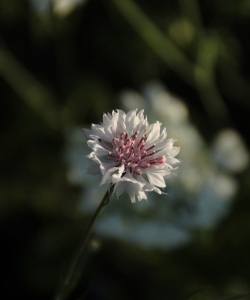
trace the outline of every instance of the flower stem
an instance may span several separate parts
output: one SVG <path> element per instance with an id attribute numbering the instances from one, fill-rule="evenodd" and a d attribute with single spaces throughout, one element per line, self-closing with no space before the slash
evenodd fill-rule
<path id="1" fill-rule="evenodd" d="M 92 229 L 97 217 L 102 210 L 108 203 L 114 187 L 114 185 L 110 186 L 94 214 L 89 224 L 83 241 L 76 254 L 73 258 L 68 271 L 54 298 L 54 300 L 61 300 L 65 299 L 65 297 L 69 295 L 69 294 L 77 284 L 77 280 L 79 277 L 76 271 L 79 265 L 83 254 L 88 242 Z"/>

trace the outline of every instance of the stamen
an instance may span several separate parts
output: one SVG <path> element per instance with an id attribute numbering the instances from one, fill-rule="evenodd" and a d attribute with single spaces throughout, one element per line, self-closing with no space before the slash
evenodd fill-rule
<path id="1" fill-rule="evenodd" d="M 155 159 L 156 161 L 160 161 L 163 160 L 163 156 L 159 156 L 161 157 L 156 157 Z"/>
<path id="2" fill-rule="evenodd" d="M 140 148 L 140 152 L 142 150 L 145 145 L 144 142 Z"/>
<path id="3" fill-rule="evenodd" d="M 146 151 L 148 151 L 154 148 L 155 146 L 155 144 L 150 147 L 151 148 L 146 149 Z"/>
<path id="4" fill-rule="evenodd" d="M 139 147 L 142 142 L 143 140 L 144 142 L 144 137 L 143 135 L 139 142 L 138 147 Z"/>
<path id="5" fill-rule="evenodd" d="M 141 165 L 140 164 L 140 168 L 145 169 L 147 169 L 150 165 L 151 164 L 147 164 L 143 166 Z"/>
<path id="6" fill-rule="evenodd" d="M 136 131 L 133 136 L 132 134 L 131 140 L 133 140 L 133 142 L 136 138 L 138 133 Z"/>
<path id="7" fill-rule="evenodd" d="M 137 175 L 141 175 L 141 172 L 137 170 L 132 171 Z"/>
<path id="8" fill-rule="evenodd" d="M 140 171 L 146 169 L 151 165 L 161 164 L 164 163 L 164 156 L 160 156 L 156 158 L 151 157 L 157 152 L 151 150 L 156 146 L 154 144 L 146 149 L 146 145 L 145 138 L 148 136 L 144 135 L 140 138 L 139 143 L 135 142 L 138 135 L 138 131 L 136 131 L 129 139 L 128 134 L 129 133 L 125 132 L 121 133 L 118 139 L 116 138 L 112 139 L 113 148 L 113 152 L 109 152 L 108 156 L 112 157 L 115 163 L 124 164 L 126 170 L 130 170 L 130 172 L 137 175 L 141 175 L 144 171 Z"/>
<path id="9" fill-rule="evenodd" d="M 153 151 L 153 152 L 147 155 L 147 157 L 155 154 L 155 151 Z"/>

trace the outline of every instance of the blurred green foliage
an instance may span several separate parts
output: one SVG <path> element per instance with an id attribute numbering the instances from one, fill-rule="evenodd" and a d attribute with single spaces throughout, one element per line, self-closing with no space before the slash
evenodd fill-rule
<path id="1" fill-rule="evenodd" d="M 151 79 L 159 79 L 175 94 L 185 99 L 192 120 L 208 143 L 219 129 L 229 126 L 236 128 L 249 146 L 250 69 L 249 56 L 250 0 L 232 1 L 164 0 L 148 1 L 117 0 L 107 1 L 83 1 L 63 10 L 55 7 L 57 1 L 31 0 L 0 0 L 0 32 L 1 150 L 0 213 L 2 249 L 2 275 L 1 299 L 51 299 L 69 261 L 84 233 L 89 217 L 78 210 L 80 188 L 67 181 L 67 168 L 61 156 L 65 146 L 65 130 L 71 126 L 84 126 L 101 121 L 102 114 L 118 107 L 117 95 L 124 88 L 140 89 L 141 85 Z M 231 214 L 214 229 L 197 231 L 193 243 L 174 251 L 150 250 L 111 239 L 103 240 L 97 236 L 98 248 L 92 243 L 86 256 L 81 281 L 70 299 L 169 299 L 173 300 L 188 299 L 249 299 L 250 283 L 249 238 L 250 230 L 249 219 L 250 215 L 249 188 L 250 173 L 248 169 L 237 176 L 240 188 L 235 200 Z"/>

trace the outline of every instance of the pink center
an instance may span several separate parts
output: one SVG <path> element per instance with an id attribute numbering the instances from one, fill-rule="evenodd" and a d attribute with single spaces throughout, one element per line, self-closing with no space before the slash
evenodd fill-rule
<path id="1" fill-rule="evenodd" d="M 139 141 L 137 138 L 138 132 L 136 132 L 128 139 L 128 134 L 124 132 L 120 134 L 119 138 L 115 138 L 112 142 L 113 146 L 113 151 L 109 152 L 109 156 L 113 158 L 115 162 L 118 162 L 125 165 L 125 170 L 129 169 L 131 173 L 132 172 L 138 175 L 142 174 L 141 169 L 147 169 L 150 165 L 161 164 L 164 162 L 164 156 L 154 157 L 155 151 L 154 152 L 155 145 L 150 146 L 152 147 L 146 148 L 145 138 L 146 139 L 145 134 Z"/>

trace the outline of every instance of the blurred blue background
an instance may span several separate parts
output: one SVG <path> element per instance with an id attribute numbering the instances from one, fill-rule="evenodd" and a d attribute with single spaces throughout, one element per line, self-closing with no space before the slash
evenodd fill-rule
<path id="1" fill-rule="evenodd" d="M 109 1 L 85 0 L 0 0 L 0 11 L 1 174 L 0 189 L 1 254 L 2 262 L 1 299 L 52 299 L 55 292 L 75 251 L 82 240 L 88 223 L 108 187 L 99 187 L 96 177 L 86 174 L 87 162 L 84 156 L 90 152 L 82 129 L 102 121 L 102 115 L 117 108 L 127 111 L 137 108 L 144 109 L 150 123 L 159 121 L 167 128 L 168 136 L 177 139 L 176 145 L 182 147 L 178 158 L 184 160 L 174 177 L 167 180 L 166 195 L 149 194 L 148 200 L 132 204 L 126 193 L 118 199 L 113 197 L 98 219 L 81 266 L 82 271 L 79 283 L 69 299 L 162 299 L 219 300 L 228 296 L 249 299 L 245 294 L 250 292 L 250 204 L 249 200 L 250 184 L 249 156 L 250 68 L 249 58 L 250 0 L 233 1 L 163 0 L 151 1 L 113 0 Z"/>

